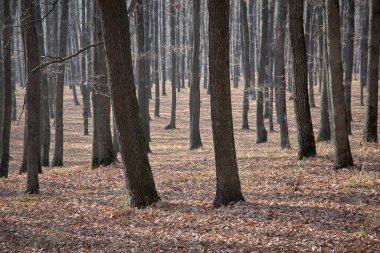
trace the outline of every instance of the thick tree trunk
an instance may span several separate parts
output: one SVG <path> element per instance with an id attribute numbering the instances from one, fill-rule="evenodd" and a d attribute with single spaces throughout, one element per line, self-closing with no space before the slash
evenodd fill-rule
<path id="1" fill-rule="evenodd" d="M 192 65 L 191 73 L 192 71 L 192 83 L 190 89 L 190 138 L 190 149 L 196 149 L 202 147 L 202 143 L 200 133 L 200 70 L 200 0 L 193 0 L 193 36 Z"/>
<path id="2" fill-rule="evenodd" d="M 217 189 L 214 204 L 215 208 L 223 205 L 227 205 L 232 202 L 240 201 L 244 201 L 241 190 L 237 164 L 233 129 L 229 72 L 229 0 L 209 0 L 208 10 L 209 12 L 209 43 L 210 47 L 209 51 L 210 69 L 211 101 L 211 112 L 213 135 L 216 166 Z"/>
<path id="3" fill-rule="evenodd" d="M 337 169 L 353 165 L 353 161 L 351 153 L 350 146 L 346 124 L 344 102 L 343 70 L 342 64 L 341 41 L 339 11 L 339 0 L 327 0 L 326 3 L 327 31 L 328 56 L 329 66 L 329 95 L 331 100 L 330 119 L 330 124 L 332 132 L 332 136 L 334 147 L 334 168 Z"/>
<path id="4" fill-rule="evenodd" d="M 55 148 L 52 166 L 58 167 L 63 166 L 63 145 L 64 141 L 63 126 L 63 103 L 64 87 L 64 83 L 65 63 L 60 63 L 58 67 L 57 81 L 56 86 L 55 109 Z M 68 7 L 69 9 L 68 0 L 63 0 L 60 2 L 61 6 L 61 11 L 59 25 L 59 56 L 63 58 L 66 54 L 67 42 L 67 36 L 68 26 L 67 22 L 68 18 Z"/>
<path id="5" fill-rule="evenodd" d="M 256 104 L 256 116 L 257 136 L 256 143 L 263 143 L 267 141 L 267 132 L 264 125 L 264 95 L 263 91 L 265 86 L 267 86 L 269 79 L 267 68 L 269 63 L 268 54 L 268 17 L 269 13 L 268 8 L 268 0 L 262 0 L 262 6 L 261 10 L 262 14 L 261 28 L 261 41 L 259 66 L 258 77 L 257 101 Z"/>
<path id="6" fill-rule="evenodd" d="M 103 34 L 106 51 L 109 80 L 111 85 L 111 94 L 113 109 L 115 114 L 116 124 L 118 126 L 121 154 L 124 166 L 127 192 L 127 202 L 129 206 L 141 208 L 160 200 L 156 190 L 154 181 L 144 143 L 144 138 L 141 123 L 138 112 L 138 105 L 135 88 L 133 75 L 132 58 L 130 48 L 130 43 L 129 22 L 127 13 L 126 2 L 123 0 L 117 0 L 111 1 L 99 0 L 103 27 Z"/>
<path id="7" fill-rule="evenodd" d="M 12 34 L 13 30 L 12 23 L 12 19 L 10 11 L 10 0 L 3 0 L 2 3 L 3 3 L 2 10 L 3 10 L 2 17 L 3 26 L 2 33 L 2 47 L 0 50 L 3 50 L 3 69 L 4 73 L 3 82 L 3 91 L 3 103 L 0 107 L 2 107 L 0 110 L 3 110 L 3 118 L 2 122 L 3 124 L 1 130 L 2 141 L 0 149 L 1 156 L 0 171 L 0 177 L 8 177 L 9 161 L 10 134 L 11 126 L 12 100 L 12 64 L 11 57 Z"/>
<path id="8" fill-rule="evenodd" d="M 40 88 L 41 74 L 39 70 L 37 70 L 31 75 L 27 84 L 26 102 L 27 118 L 27 188 L 26 192 L 30 194 L 34 194 L 39 192 L 39 187 L 38 172 L 40 165 L 39 141 L 40 141 L 39 135 L 40 113 Z M 34 13 L 33 2 L 28 0 L 22 0 L 21 5 L 22 14 L 21 17 L 21 23 L 26 55 L 26 72 L 29 73 L 40 64 L 40 56 L 38 50 L 38 37 L 34 21 L 36 20 Z"/>
<path id="9" fill-rule="evenodd" d="M 369 39 L 368 70 L 367 93 L 366 116 L 365 125 L 363 135 L 363 139 L 368 142 L 377 142 L 378 140 L 377 128 L 378 112 L 378 98 L 379 62 L 380 31 L 380 1 L 376 0 L 370 0 L 369 29 Z"/>
<path id="10" fill-rule="evenodd" d="M 293 69 L 295 84 L 294 82 L 293 90 L 294 108 L 295 112 L 297 127 L 298 151 L 297 159 L 301 160 L 305 157 L 316 156 L 316 148 L 311 117 L 308 90 L 308 78 L 307 59 L 306 46 L 303 25 L 303 0 L 289 0 L 289 23 L 291 45 L 294 63 Z"/>
<path id="11" fill-rule="evenodd" d="M 290 148 L 290 143 L 289 139 L 287 118 L 286 99 L 286 90 L 285 67 L 285 42 L 286 22 L 287 10 L 288 6 L 286 0 L 276 0 L 276 15 L 275 19 L 276 25 L 275 24 L 276 34 L 275 41 L 276 45 L 275 49 L 274 68 L 274 77 L 275 85 L 277 92 L 277 100 L 278 120 L 280 127 L 280 140 L 281 148 Z"/>

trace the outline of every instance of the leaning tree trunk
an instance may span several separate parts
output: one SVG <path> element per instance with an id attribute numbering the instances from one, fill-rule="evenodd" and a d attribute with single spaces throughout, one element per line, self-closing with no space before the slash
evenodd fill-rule
<path id="1" fill-rule="evenodd" d="M 295 84 L 294 82 L 293 90 L 294 108 L 297 126 L 298 152 L 297 158 L 300 160 L 305 157 L 316 156 L 316 148 L 311 117 L 308 93 L 308 76 L 307 61 L 306 46 L 303 25 L 303 10 L 304 0 L 289 0 L 289 22 L 290 36 L 293 58 L 293 69 Z"/>
<path id="2" fill-rule="evenodd" d="M 350 146 L 346 124 L 344 102 L 343 70 L 342 64 L 340 24 L 339 11 L 339 0 L 327 0 L 326 3 L 327 31 L 328 56 L 329 66 L 329 95 L 331 100 L 330 117 L 330 124 L 332 132 L 332 136 L 334 147 L 334 168 L 337 169 L 353 165 L 353 161 L 351 153 Z"/>
<path id="3" fill-rule="evenodd" d="M 367 94 L 366 117 L 364 131 L 363 135 L 363 139 L 368 142 L 378 142 L 377 128 L 378 108 L 378 90 L 379 68 L 378 70 L 379 62 L 380 31 L 380 1 L 376 0 L 370 0 L 369 35 L 369 44 L 368 65 Z"/>
<path id="4" fill-rule="evenodd" d="M 3 91 L 3 103 L 0 107 L 2 107 L 3 113 L 3 119 L 2 121 L 3 125 L 1 134 L 2 138 L 2 143 L 0 149 L 1 156 L 0 171 L 0 177 L 8 177 L 9 161 L 10 132 L 11 128 L 12 99 L 12 64 L 11 57 L 12 33 L 13 29 L 12 24 L 12 19 L 10 11 L 10 0 L 3 0 L 3 7 L 2 5 L 3 13 L 3 20 L 0 20 L 3 22 L 2 37 L 2 47 L 0 50 L 3 50 L 3 69 L 4 73 L 3 82 Z"/>
<path id="5" fill-rule="evenodd" d="M 63 166 L 63 143 L 64 139 L 63 132 L 63 105 L 64 87 L 64 83 L 65 63 L 59 63 L 58 70 L 56 86 L 55 109 L 55 150 L 53 159 L 52 166 Z M 68 24 L 67 25 L 68 13 L 68 7 L 69 9 L 68 0 L 61 0 L 61 10 L 59 26 L 60 26 L 59 31 L 59 56 L 64 57 L 66 53 Z"/>
<path id="6" fill-rule="evenodd" d="M 285 67 L 285 45 L 286 23 L 287 10 L 288 6 L 286 0 L 276 0 L 276 16 L 275 20 L 276 24 L 275 28 L 276 30 L 275 45 L 274 72 L 274 76 L 275 86 L 277 90 L 277 101 L 278 119 L 280 127 L 280 140 L 281 148 L 290 148 L 290 143 L 289 139 L 287 118 L 286 99 L 286 90 Z"/>
<path id="7" fill-rule="evenodd" d="M 263 143 L 267 141 L 267 132 L 264 125 L 264 95 L 263 90 L 265 86 L 267 86 L 269 79 L 267 68 L 269 63 L 268 54 L 268 17 L 269 13 L 268 8 L 268 0 L 263 0 L 261 9 L 262 13 L 261 28 L 261 41 L 259 66 L 258 77 L 257 102 L 256 100 L 256 116 L 257 136 L 256 143 Z"/>
<path id="8" fill-rule="evenodd" d="M 190 149 L 196 149 L 202 147 L 202 143 L 200 133 L 200 70 L 200 0 L 193 0 L 193 37 L 192 64 L 192 79 L 192 83 L 190 89 Z"/>
<path id="9" fill-rule="evenodd" d="M 241 190 L 237 164 L 233 128 L 230 84 L 229 73 L 229 0 L 209 0 L 209 4 L 208 8 L 209 14 L 209 52 L 211 100 L 211 112 L 213 135 L 216 166 L 217 189 L 214 204 L 215 208 L 223 205 L 227 205 L 232 202 L 244 200 Z"/>
<path id="10" fill-rule="evenodd" d="M 26 192 L 30 194 L 34 194 L 39 192 L 39 187 L 38 172 L 40 164 L 39 142 L 40 106 L 40 88 L 41 74 L 39 70 L 32 72 L 40 63 L 40 56 L 38 50 L 38 37 L 35 25 L 35 21 L 36 19 L 34 14 L 33 1 L 26 0 L 22 0 L 21 5 L 22 14 L 21 16 L 22 36 L 24 40 L 26 60 L 26 71 L 29 77 L 27 85 L 26 99 L 27 121 L 27 188 Z"/>
<path id="11" fill-rule="evenodd" d="M 123 161 L 127 191 L 127 202 L 129 206 L 141 208 L 160 200 L 155 185 L 144 143 L 144 138 L 140 118 L 133 75 L 132 58 L 130 48 L 130 43 L 129 20 L 127 13 L 126 1 L 122 0 L 106 1 L 108 0 L 99 0 L 103 27 L 103 33 L 108 70 L 109 79 L 111 86 L 111 93 L 112 103 L 119 135 L 121 156 Z"/>

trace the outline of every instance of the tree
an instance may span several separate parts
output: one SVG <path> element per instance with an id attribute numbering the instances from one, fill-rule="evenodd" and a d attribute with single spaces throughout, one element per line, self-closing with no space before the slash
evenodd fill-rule
<path id="1" fill-rule="evenodd" d="M 344 102 L 343 70 L 342 61 L 340 29 L 339 0 L 326 0 L 327 35 L 329 69 L 329 95 L 331 100 L 330 117 L 330 124 L 332 132 L 332 136 L 334 147 L 334 168 L 337 169 L 353 165 L 353 161 L 351 153 L 350 146 L 346 124 Z"/>
<path id="2" fill-rule="evenodd" d="M 370 0 L 364 0 L 360 3 L 362 4 L 360 16 L 361 25 L 360 40 L 360 103 L 363 107 L 364 105 L 364 100 L 363 95 L 364 91 L 363 91 L 365 86 L 366 87 L 367 76 L 368 50 L 368 44 L 369 22 L 369 18 L 368 1 Z"/>
<path id="3" fill-rule="evenodd" d="M 52 166 L 63 166 L 63 143 L 64 139 L 63 130 L 63 103 L 64 87 L 64 83 L 65 63 L 58 64 L 58 70 L 56 86 L 55 103 L 55 148 Z M 69 7 L 68 2 L 70 0 L 60 0 L 61 7 L 61 11 L 59 25 L 59 56 L 64 57 L 66 53 L 67 47 L 67 39 L 68 23 L 67 25 Z"/>
<path id="4" fill-rule="evenodd" d="M 27 121 L 27 190 L 26 192 L 30 194 L 34 194 L 39 192 L 39 187 L 38 172 L 40 165 L 40 139 L 39 135 L 40 127 L 40 88 L 41 74 L 39 70 L 37 70 L 30 75 L 26 85 L 26 99 Z M 27 0 L 22 0 L 21 5 L 21 18 L 22 36 L 25 49 L 26 69 L 26 73 L 31 73 L 40 63 L 40 56 L 38 50 L 38 37 L 35 25 L 34 2 Z"/>
<path id="5" fill-rule="evenodd" d="M 144 143 L 144 137 L 138 110 L 138 105 L 133 75 L 132 58 L 130 48 L 130 43 L 129 20 L 127 13 L 126 1 L 122 0 L 106 1 L 108 0 L 99 0 L 99 4 L 103 23 L 103 34 L 109 79 L 111 87 L 111 96 L 114 113 L 119 135 L 121 157 L 124 165 L 125 176 L 127 192 L 127 202 L 129 206 L 141 208 L 160 200 L 155 185 Z"/>
<path id="6" fill-rule="evenodd" d="M 113 150 L 111 130 L 110 127 L 110 103 L 108 82 L 104 50 L 104 47 L 96 47 L 93 52 L 94 90 L 92 94 L 93 104 L 93 133 L 92 156 L 92 168 L 96 168 L 102 166 L 108 166 L 114 161 L 116 156 Z M 102 30 L 98 2 L 95 3 L 94 28 L 93 38 L 94 42 L 98 42 L 102 40 Z"/>
<path id="7" fill-rule="evenodd" d="M 159 28 L 159 0 L 155 0 L 154 7 L 154 64 L 153 81 L 155 84 L 155 105 L 154 116 L 156 117 L 160 117 L 160 84 L 159 65 L 159 61 L 160 57 L 159 52 L 159 35 L 160 37 Z"/>
<path id="8" fill-rule="evenodd" d="M 293 91 L 294 109 L 296 118 L 297 128 L 298 150 L 297 158 L 300 160 L 305 157 L 316 156 L 316 149 L 312 123 L 311 118 L 310 107 L 308 93 L 308 69 L 307 61 L 306 46 L 303 25 L 303 12 L 304 0 L 289 0 L 289 23 L 290 36 L 293 59 L 294 63 L 293 64 L 294 81 Z"/>
<path id="9" fill-rule="evenodd" d="M 380 31 L 380 2 L 375 0 L 370 0 L 369 29 L 369 39 L 368 62 L 367 97 L 366 112 L 365 125 L 363 135 L 363 139 L 367 142 L 377 142 L 378 140 L 377 132 L 378 108 L 378 90 L 379 68 L 378 70 L 379 62 Z"/>
<path id="10" fill-rule="evenodd" d="M 200 126 L 199 128 L 200 120 L 200 0 L 193 0 L 193 44 L 191 66 L 192 77 L 191 80 L 192 81 L 190 89 L 190 149 L 196 149 L 202 147 L 202 143 L 200 133 Z"/>
<path id="11" fill-rule="evenodd" d="M 257 134 L 256 143 L 263 143 L 267 141 L 267 132 L 264 125 L 264 91 L 263 93 L 264 88 L 269 82 L 268 70 L 267 70 L 269 62 L 268 55 L 268 17 L 269 13 L 268 6 L 268 0 L 263 0 L 261 10 L 262 14 L 261 15 L 261 41 L 258 78 L 258 88 L 256 93 L 257 97 L 256 106 L 256 118 Z"/>
<path id="12" fill-rule="evenodd" d="M 229 71 L 229 0 L 209 0 L 208 10 L 209 12 L 209 57 L 211 104 L 211 113 L 213 134 L 216 169 L 217 186 L 214 206 L 219 207 L 237 201 L 244 201 L 241 190 L 237 164 L 233 129 L 230 86 Z"/>
<path id="13" fill-rule="evenodd" d="M 2 135 L 2 143 L 0 149 L 1 156 L 0 171 L 0 177 L 8 177 L 9 161 L 10 132 L 11 128 L 12 99 L 12 71 L 11 67 L 12 63 L 11 59 L 12 31 L 12 19 L 10 11 L 10 0 L 2 0 L 3 7 L 3 21 L 2 37 L 3 63 L 3 68 L 4 72 L 3 81 L 3 103 L 1 106 L 3 111 L 2 128 L 1 137 Z"/>
<path id="14" fill-rule="evenodd" d="M 274 75 L 274 79 L 277 92 L 277 101 L 278 119 L 280 127 L 281 148 L 290 148 L 290 143 L 289 139 L 287 118 L 286 99 L 286 90 L 285 67 L 285 42 L 286 22 L 287 10 L 288 6 L 286 0 L 277 0 L 275 10 L 276 8 L 275 26 L 276 32 L 275 43 Z"/>
<path id="15" fill-rule="evenodd" d="M 175 2 L 174 0 L 170 0 L 170 41 L 171 63 L 172 68 L 171 73 L 171 89 L 172 97 L 171 110 L 171 114 L 170 123 L 164 128 L 167 129 L 175 129 L 176 127 L 176 73 L 176 65 L 177 67 L 176 58 L 176 51 L 175 47 L 176 43 L 176 27 L 175 23 L 176 17 Z"/>

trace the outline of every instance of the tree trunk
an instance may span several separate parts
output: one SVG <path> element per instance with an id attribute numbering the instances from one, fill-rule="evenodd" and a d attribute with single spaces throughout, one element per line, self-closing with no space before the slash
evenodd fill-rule
<path id="1" fill-rule="evenodd" d="M 117 0 L 111 1 L 99 0 L 103 27 L 103 34 L 106 52 L 108 71 L 111 88 L 111 98 L 117 126 L 119 131 L 119 135 L 121 154 L 124 167 L 127 192 L 127 202 L 129 206 L 141 208 L 160 200 L 156 190 L 154 181 L 144 143 L 144 138 L 141 123 L 138 112 L 138 105 L 135 88 L 133 75 L 132 58 L 130 50 L 130 43 L 129 22 L 127 13 L 126 2 L 123 0 Z"/>
<path id="2" fill-rule="evenodd" d="M 52 166 L 58 167 L 63 166 L 63 145 L 64 141 L 63 130 L 63 103 L 64 87 L 64 83 L 65 63 L 60 63 L 58 67 L 57 81 L 56 86 L 55 109 L 55 150 L 53 159 Z M 67 43 L 67 36 L 68 26 L 67 22 L 68 18 L 68 7 L 69 9 L 68 0 L 63 0 L 60 2 L 61 6 L 61 11 L 59 25 L 60 26 L 59 31 L 59 56 L 64 57 L 66 53 Z"/>
<path id="3" fill-rule="evenodd" d="M 172 95 L 171 112 L 171 116 L 170 123 L 164 128 L 167 129 L 175 129 L 176 127 L 176 74 L 177 76 L 176 69 L 177 64 L 176 61 L 176 53 L 175 49 L 176 41 L 176 31 L 175 27 L 176 17 L 175 3 L 174 0 L 170 0 L 170 43 L 171 65 L 171 91 Z"/>
<path id="4" fill-rule="evenodd" d="M 159 62 L 159 57 L 160 59 L 159 50 L 159 38 L 160 34 L 159 27 L 159 0 L 156 0 L 154 4 L 154 66 L 153 81 L 155 84 L 155 103 L 154 116 L 156 117 L 160 117 L 160 87 Z"/>
<path id="5" fill-rule="evenodd" d="M 262 143 L 267 142 L 267 132 L 264 125 L 264 95 L 263 91 L 265 86 L 267 86 L 269 77 L 268 76 L 268 72 L 267 70 L 269 62 L 268 55 L 268 17 L 269 13 L 268 6 L 268 0 L 263 0 L 262 3 L 261 13 L 262 18 L 261 23 L 261 41 L 259 66 L 258 77 L 257 101 L 256 104 L 256 116 L 257 136 L 256 143 Z"/>
<path id="6" fill-rule="evenodd" d="M 249 58 L 250 56 L 250 41 L 248 23 L 248 19 L 247 4 L 245 0 L 240 0 L 240 4 L 241 12 L 240 14 L 241 18 L 241 32 L 243 49 L 243 58 L 244 80 L 244 91 L 243 100 L 242 123 L 242 129 L 249 129 L 248 117 L 249 105 L 249 97 L 250 81 L 251 75 Z"/>
<path id="7" fill-rule="evenodd" d="M 346 125 L 344 102 L 343 71 L 342 62 L 340 29 L 339 6 L 339 0 L 327 0 L 326 3 L 327 31 L 328 56 L 329 66 L 329 93 L 331 101 L 330 118 L 330 124 L 332 132 L 332 136 L 334 147 L 334 168 L 337 169 L 353 165 L 353 161 L 351 153 L 349 140 Z"/>
<path id="8" fill-rule="evenodd" d="M 37 70 L 31 75 L 27 84 L 26 102 L 27 118 L 27 188 L 26 192 L 30 194 L 34 194 L 39 192 L 39 187 L 38 172 L 40 165 L 39 141 L 40 107 L 40 88 L 41 74 L 39 70 Z M 29 73 L 40 64 L 40 56 L 38 50 L 38 37 L 34 21 L 36 20 L 34 13 L 33 2 L 28 0 L 22 0 L 21 5 L 22 14 L 21 15 L 21 23 L 26 55 L 26 72 Z"/>
<path id="9" fill-rule="evenodd" d="M 362 30 L 360 34 L 361 34 L 360 43 L 360 102 L 361 106 L 364 106 L 364 87 L 366 87 L 367 77 L 368 52 L 368 46 L 369 20 L 368 1 L 370 0 L 365 0 L 362 2 L 361 23 L 361 28 Z"/>
<path id="10" fill-rule="evenodd" d="M 275 41 L 276 45 L 275 49 L 274 68 L 274 76 L 275 86 L 277 90 L 277 100 L 278 120 L 280 127 L 281 148 L 290 148 L 290 143 L 289 139 L 287 118 L 286 99 L 286 90 L 285 67 L 285 42 L 286 22 L 287 10 L 288 6 L 286 0 L 276 0 L 276 15 L 275 19 L 276 25 L 275 24 L 276 34 Z"/>
<path id="11" fill-rule="evenodd" d="M 166 42 L 166 0 L 162 0 L 162 21 L 161 19 L 162 25 L 162 42 L 161 47 L 162 51 L 161 55 L 162 55 L 161 65 L 162 69 L 162 96 L 166 96 L 166 45 L 167 47 Z"/>
<path id="12" fill-rule="evenodd" d="M 378 110 L 378 98 L 379 62 L 380 31 L 380 2 L 376 0 L 370 0 L 369 29 L 369 39 L 368 70 L 367 93 L 366 116 L 365 125 L 363 135 L 363 139 L 367 142 L 378 142 L 377 130 Z"/>
<path id="13" fill-rule="evenodd" d="M 301 160 L 305 157 L 316 156 L 316 148 L 311 117 L 308 93 L 308 76 L 306 46 L 303 25 L 303 7 L 304 3 L 303 0 L 289 0 L 289 22 L 290 36 L 293 58 L 293 69 L 295 84 L 294 82 L 293 90 L 294 108 L 295 112 L 297 127 L 298 151 L 297 159 Z"/>
<path id="14" fill-rule="evenodd" d="M 12 47 L 11 49 L 12 41 L 12 34 L 13 30 L 12 23 L 12 19 L 10 11 L 10 0 L 3 0 L 2 3 L 3 16 L 2 21 L 3 25 L 2 30 L 2 47 L 0 50 L 3 50 L 3 69 L 4 73 L 3 80 L 3 89 L 3 104 L 1 105 L 3 112 L 3 118 L 2 122 L 3 124 L 1 130 L 2 141 L 0 149 L 1 153 L 0 173 L 0 177 L 8 177 L 9 163 L 10 132 L 11 128 L 12 92 L 12 66 L 11 55 Z"/>
<path id="15" fill-rule="evenodd" d="M 202 147 L 202 143 L 200 133 L 200 70 L 200 0 L 193 0 L 193 35 L 192 66 L 191 73 L 192 71 L 192 83 L 190 89 L 190 138 L 190 149 L 196 149 Z"/>
<path id="16" fill-rule="evenodd" d="M 208 10 L 209 12 L 209 51 L 211 98 L 211 113 L 213 134 L 216 168 L 217 187 L 214 205 L 216 207 L 238 201 L 244 201 L 241 190 L 237 164 L 233 129 L 229 72 L 229 0 L 209 0 Z"/>

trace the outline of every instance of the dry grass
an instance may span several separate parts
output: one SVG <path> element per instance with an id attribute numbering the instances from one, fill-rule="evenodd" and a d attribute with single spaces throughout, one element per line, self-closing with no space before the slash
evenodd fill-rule
<path id="1" fill-rule="evenodd" d="M 356 164 L 363 170 L 345 169 L 336 172 L 332 170 L 332 146 L 328 143 L 317 143 L 318 157 L 296 162 L 296 133 L 292 101 L 288 101 L 288 114 L 292 150 L 279 149 L 279 134 L 278 125 L 268 137 L 268 143 L 255 145 L 255 102 L 251 100 L 251 109 L 249 115 L 251 130 L 241 130 L 242 89 L 233 89 L 233 111 L 238 162 L 243 191 L 247 202 L 214 210 L 211 205 L 215 190 L 215 179 L 209 99 L 202 88 L 201 131 L 204 148 L 189 152 L 188 133 L 188 88 L 178 93 L 177 129 L 168 131 L 164 130 L 170 116 L 170 96 L 161 98 L 161 118 L 153 118 L 151 125 L 152 138 L 150 159 L 158 190 L 162 199 L 160 203 L 143 210 L 130 209 L 124 205 L 124 183 L 122 170 L 113 166 L 92 171 L 89 167 L 91 152 L 91 136 L 82 136 L 82 107 L 75 107 L 70 91 L 66 88 L 65 105 L 65 168 L 44 168 L 44 173 L 40 176 L 41 194 L 34 196 L 24 195 L 26 178 L 17 174 L 22 159 L 23 125 L 12 124 L 11 164 L 9 179 L 0 179 L 0 252 L 58 251 L 109 252 L 264 252 L 274 251 L 297 252 L 379 252 L 380 206 L 380 153 L 377 145 L 361 145 L 361 135 L 364 119 L 364 108 L 359 105 L 357 83 L 354 83 L 353 116 L 353 134 L 350 138 L 352 150 Z M 319 125 L 319 108 L 312 108 L 315 134 Z M 23 92 L 18 90 L 19 110 Z M 151 110 L 155 104 L 151 101 Z"/>

